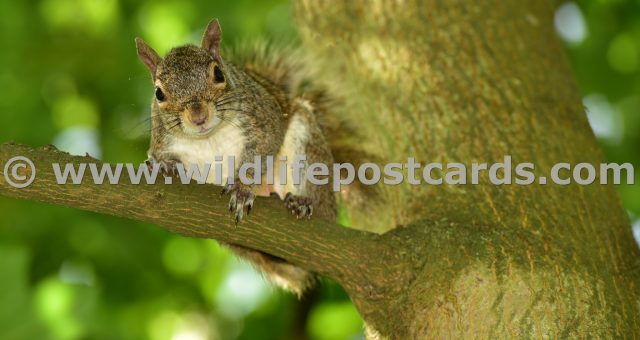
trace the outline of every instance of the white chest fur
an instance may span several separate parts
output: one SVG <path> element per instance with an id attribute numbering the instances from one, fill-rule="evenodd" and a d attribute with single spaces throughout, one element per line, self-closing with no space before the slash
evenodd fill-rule
<path id="1" fill-rule="evenodd" d="M 310 134 L 308 127 L 309 123 L 306 117 L 297 113 L 292 117 L 286 132 L 283 144 L 276 159 L 276 173 L 274 184 L 272 190 L 282 198 L 289 192 L 298 195 L 304 195 L 306 187 L 306 175 L 305 177 L 306 163 L 300 174 L 300 185 L 294 185 L 294 175 L 293 162 L 297 156 L 306 156 L 307 143 L 309 142 Z M 280 180 L 280 164 L 277 160 L 279 160 L 280 156 L 286 156 L 288 166 L 286 176 L 286 184 L 282 184 Z"/>
<path id="2" fill-rule="evenodd" d="M 235 166 L 239 165 L 241 155 L 244 149 L 246 138 L 242 132 L 238 127 L 231 125 L 227 125 L 221 127 L 213 134 L 207 138 L 176 138 L 166 151 L 179 157 L 186 169 L 197 164 L 201 174 L 205 169 L 205 164 L 210 164 L 210 167 L 206 182 L 221 185 L 225 184 L 230 173 L 228 164 L 230 155 L 235 158 Z M 222 157 L 222 161 L 217 161 L 216 157 Z M 217 179 L 221 179 L 221 183 L 217 183 Z M 221 172 L 221 175 L 215 176 Z"/>

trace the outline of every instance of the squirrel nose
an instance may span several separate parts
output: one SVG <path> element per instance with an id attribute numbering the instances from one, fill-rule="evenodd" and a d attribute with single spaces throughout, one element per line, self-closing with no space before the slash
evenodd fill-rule
<path id="1" fill-rule="evenodd" d="M 199 103 L 194 103 L 190 105 L 189 110 L 189 118 L 192 123 L 197 126 L 203 125 L 206 121 L 207 120 L 207 116 L 206 112 L 204 112 L 202 105 Z"/>
<path id="2" fill-rule="evenodd" d="M 196 116 L 192 115 L 191 117 L 190 115 L 190 120 L 193 124 L 198 126 L 203 125 L 206 121 L 207 120 L 205 115 L 198 115 Z"/>

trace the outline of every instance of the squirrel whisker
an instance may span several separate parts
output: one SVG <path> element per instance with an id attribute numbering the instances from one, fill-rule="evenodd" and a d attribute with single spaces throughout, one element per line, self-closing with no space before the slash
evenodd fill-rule
<path id="1" fill-rule="evenodd" d="M 245 96 L 233 96 L 235 97 L 227 98 L 222 99 L 224 100 L 219 100 L 215 102 L 215 105 L 218 106 L 226 105 L 232 103 L 234 103 L 242 101 L 248 97 Z"/>
<path id="2" fill-rule="evenodd" d="M 222 104 L 222 102 L 225 102 L 229 100 L 241 98 L 243 99 L 247 97 L 246 94 L 241 91 L 232 91 L 221 96 L 214 102 L 217 104 Z"/>
<path id="3" fill-rule="evenodd" d="M 240 108 L 229 107 L 227 108 L 220 108 L 216 110 L 220 112 L 233 111 L 238 112 L 249 113 L 249 112 L 244 110 Z"/>

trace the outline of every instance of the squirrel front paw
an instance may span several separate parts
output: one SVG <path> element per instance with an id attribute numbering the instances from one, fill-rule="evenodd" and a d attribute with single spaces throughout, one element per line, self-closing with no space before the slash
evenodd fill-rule
<path id="1" fill-rule="evenodd" d="M 170 176 L 176 176 L 178 173 L 177 166 L 180 162 L 174 159 L 167 159 L 159 160 L 151 155 L 145 162 L 145 163 L 151 172 L 156 163 L 160 165 L 160 171 L 163 175 Z"/>
<path id="2" fill-rule="evenodd" d="M 313 208 L 311 199 L 307 197 L 294 195 L 290 192 L 285 195 L 284 202 L 287 208 L 299 219 L 305 217 L 310 219 L 313 213 Z"/>
<path id="3" fill-rule="evenodd" d="M 229 194 L 231 195 L 228 206 L 231 213 L 234 214 L 236 224 L 240 222 L 244 215 L 245 207 L 247 215 L 248 215 L 253 207 L 255 196 L 254 191 L 252 187 L 241 183 L 236 183 L 232 184 L 228 184 L 222 189 L 222 194 Z"/>

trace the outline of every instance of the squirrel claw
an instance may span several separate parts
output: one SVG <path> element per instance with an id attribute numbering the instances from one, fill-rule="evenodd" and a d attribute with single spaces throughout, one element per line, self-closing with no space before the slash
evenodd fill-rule
<path id="1" fill-rule="evenodd" d="M 176 176 L 178 172 L 177 171 L 177 165 L 179 161 L 171 159 L 167 160 L 159 160 L 153 157 L 149 157 L 145 162 L 150 171 L 153 171 L 155 165 L 159 163 L 159 168 L 162 174 L 168 176 Z"/>
<path id="2" fill-rule="evenodd" d="M 294 195 L 291 193 L 287 193 L 284 200 L 285 205 L 297 219 L 300 219 L 306 217 L 310 219 L 313 213 L 313 208 L 311 199 L 307 197 Z"/>
<path id="3" fill-rule="evenodd" d="M 244 216 L 246 207 L 246 214 L 248 215 L 252 209 L 255 197 L 255 195 L 252 191 L 251 188 L 243 185 L 233 184 L 229 184 L 223 189 L 222 194 L 227 194 L 228 192 L 231 196 L 228 204 L 229 212 L 233 214 L 235 221 L 236 225 L 241 221 Z"/>

